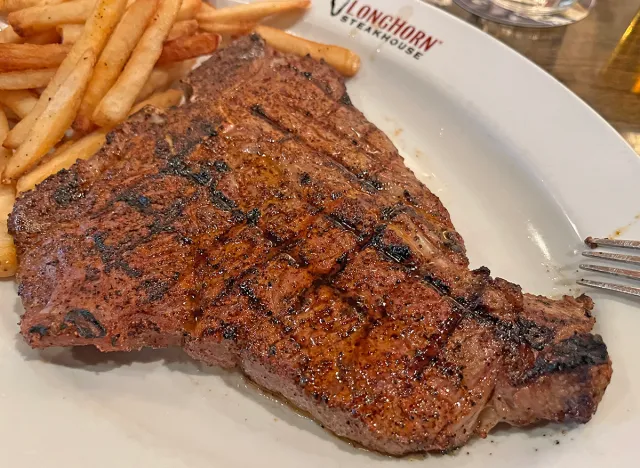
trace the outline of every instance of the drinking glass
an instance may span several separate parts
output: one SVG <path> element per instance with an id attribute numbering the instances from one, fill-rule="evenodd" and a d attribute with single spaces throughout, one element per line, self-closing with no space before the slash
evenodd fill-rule
<path id="1" fill-rule="evenodd" d="M 543 27 L 562 26 L 574 23 L 586 17 L 595 4 L 597 0 L 454 0 L 456 4 L 468 11 L 483 18 L 509 25 L 535 27 Z"/>

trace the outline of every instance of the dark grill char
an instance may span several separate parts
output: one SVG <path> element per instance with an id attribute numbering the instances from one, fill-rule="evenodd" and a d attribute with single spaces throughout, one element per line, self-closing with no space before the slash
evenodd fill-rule
<path id="1" fill-rule="evenodd" d="M 611 367 L 603 341 L 590 333 L 594 323 L 589 298 L 553 300 L 522 294 L 518 286 L 491 277 L 487 268 L 469 271 L 464 245 L 441 202 L 412 175 L 388 139 L 353 107 L 340 77 L 328 67 L 313 60 L 279 55 L 254 38 L 243 38 L 217 54 L 186 80 L 193 99 L 183 107 L 163 113 L 146 109 L 109 135 L 107 146 L 94 157 L 52 177 L 19 199 L 9 222 L 20 256 L 20 292 L 26 311 L 20 326 L 31 347 L 93 345 L 104 351 L 180 345 L 194 358 L 225 367 L 238 367 L 259 384 L 289 399 L 336 433 L 379 451 L 396 454 L 427 450 L 445 450 L 462 444 L 475 433 L 482 435 L 501 420 L 520 426 L 543 420 L 587 422 L 592 416 L 610 379 Z"/>

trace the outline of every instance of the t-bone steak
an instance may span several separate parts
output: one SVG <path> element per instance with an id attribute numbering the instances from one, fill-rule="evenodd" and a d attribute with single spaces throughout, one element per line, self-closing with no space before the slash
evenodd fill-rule
<path id="1" fill-rule="evenodd" d="M 593 415 L 613 372 L 605 344 L 593 330 L 592 301 L 585 296 L 555 300 L 521 293 L 520 286 L 491 277 L 488 268 L 470 270 L 464 244 L 441 201 L 414 177 L 389 139 L 353 106 L 341 77 L 326 64 L 273 51 L 256 35 L 243 37 L 215 54 L 186 80 L 187 104 L 164 112 L 147 107 L 108 135 L 106 146 L 93 157 L 55 175 L 20 197 L 8 222 L 19 252 L 19 292 L 25 308 L 20 330 L 31 347 L 94 345 L 103 351 L 182 346 L 189 355 L 208 364 L 239 369 L 252 380 L 304 410 L 331 431 L 371 449 L 395 455 L 459 447 L 475 434 L 483 436 L 500 421 L 521 427 L 541 421 L 588 421 Z"/>

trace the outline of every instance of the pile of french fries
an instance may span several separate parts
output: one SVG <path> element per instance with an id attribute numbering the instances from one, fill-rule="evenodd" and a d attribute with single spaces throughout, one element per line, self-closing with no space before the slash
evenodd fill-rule
<path id="1" fill-rule="evenodd" d="M 108 131 L 148 104 L 161 108 L 178 105 L 183 98 L 181 90 L 172 86 L 193 68 L 197 58 L 215 51 L 224 39 L 256 31 L 274 48 L 281 51 L 324 60 L 346 76 L 354 76 L 361 62 L 356 54 L 345 48 L 316 43 L 261 24 L 262 20 L 273 15 L 309 8 L 310 0 L 263 1 L 218 9 L 200 0 L 0 0 L 0 15 L 5 16 L 8 26 L 0 31 L 0 212 L 0 277 L 13 277 L 17 268 L 16 251 L 6 223 L 17 194 L 31 189 L 51 175 L 95 154 L 103 145 Z"/>

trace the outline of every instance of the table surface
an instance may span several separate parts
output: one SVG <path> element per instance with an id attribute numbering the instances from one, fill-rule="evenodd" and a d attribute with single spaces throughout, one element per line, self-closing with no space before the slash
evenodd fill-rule
<path id="1" fill-rule="evenodd" d="M 640 155 L 640 0 L 600 0 L 587 18 L 570 26 L 544 29 L 515 28 L 487 21 L 470 14 L 454 4 L 443 8 L 495 37 L 521 53 L 543 68 L 572 90 L 611 123 Z"/>

